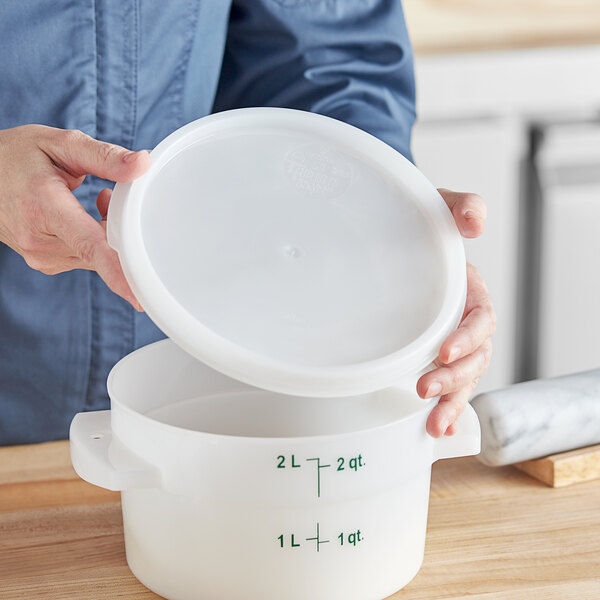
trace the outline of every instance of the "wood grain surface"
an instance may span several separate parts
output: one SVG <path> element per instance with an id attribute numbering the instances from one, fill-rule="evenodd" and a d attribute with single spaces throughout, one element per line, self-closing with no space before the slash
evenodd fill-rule
<path id="1" fill-rule="evenodd" d="M 393 596 L 392 600 L 597 600 L 600 596 L 600 480 L 554 490 L 511 467 L 493 469 L 482 466 L 474 457 L 442 461 L 434 465 L 426 551 L 423 567 L 415 579 L 405 588 Z M 145 588 L 130 573 L 125 561 L 119 495 L 93 486 L 78 479 L 70 467 L 66 441 L 32 446 L 0 449 L 0 599 L 5 600 L 69 600 L 158 599 L 156 595 Z"/>
<path id="2" fill-rule="evenodd" d="M 532 47 L 595 44 L 600 43 L 600 1 L 596 0 L 404 0 L 405 14 L 416 54 L 424 54 L 524 48 Z"/>
<path id="3" fill-rule="evenodd" d="M 553 487 L 562 487 L 596 479 L 600 479 L 600 444 L 588 447 L 569 451 L 548 456 L 540 459 L 530 460 L 515 464 L 518 469 Z"/>

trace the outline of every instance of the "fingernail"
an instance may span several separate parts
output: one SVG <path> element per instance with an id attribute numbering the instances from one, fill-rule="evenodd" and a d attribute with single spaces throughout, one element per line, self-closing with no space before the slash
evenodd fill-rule
<path id="1" fill-rule="evenodd" d="M 129 163 L 136 159 L 137 153 L 132 151 L 125 154 L 122 159 L 124 163 Z"/>
<path id="2" fill-rule="evenodd" d="M 442 435 L 446 435 L 446 432 L 450 425 L 450 421 L 445 419 L 440 423 L 440 427 L 442 434 Z"/>
<path id="3" fill-rule="evenodd" d="M 430 384 L 425 395 L 429 398 L 437 396 L 441 393 L 442 387 L 441 383 L 437 382 L 433 382 L 435 383 Z"/>
<path id="4" fill-rule="evenodd" d="M 461 349 L 457 346 L 453 346 L 450 350 L 448 357 L 448 363 L 449 363 L 453 362 L 459 358 L 461 354 Z"/>
<path id="5" fill-rule="evenodd" d="M 464 218 L 468 220 L 472 219 L 477 218 L 477 214 L 474 211 L 470 210 L 466 210 L 463 214 Z"/>
<path id="6" fill-rule="evenodd" d="M 134 298 L 129 300 L 133 308 L 138 312 L 143 312 L 143 309 L 139 302 L 138 303 L 137 299 Z"/>

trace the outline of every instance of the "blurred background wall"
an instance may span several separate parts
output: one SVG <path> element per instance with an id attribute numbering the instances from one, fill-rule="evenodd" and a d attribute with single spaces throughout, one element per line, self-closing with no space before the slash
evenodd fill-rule
<path id="1" fill-rule="evenodd" d="M 403 0 L 416 58 L 418 120 L 412 145 L 417 164 L 436 186 L 480 193 L 488 205 L 487 231 L 482 239 L 466 242 L 468 259 L 484 274 L 498 315 L 498 329 L 494 339 L 494 356 L 488 373 L 482 378 L 478 391 L 501 387 L 517 381 L 600 367 L 600 0 Z"/>

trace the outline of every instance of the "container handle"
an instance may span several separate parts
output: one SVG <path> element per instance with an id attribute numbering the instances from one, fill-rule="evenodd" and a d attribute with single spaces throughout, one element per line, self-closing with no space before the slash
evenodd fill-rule
<path id="1" fill-rule="evenodd" d="M 476 412 L 468 403 L 463 412 L 456 421 L 456 433 L 451 436 L 443 436 L 435 440 L 434 451 L 434 462 L 441 459 L 452 458 L 479 454 L 481 447 L 481 430 L 479 421 Z"/>
<path id="2" fill-rule="evenodd" d="M 133 453 L 112 436 L 110 410 L 79 413 L 75 415 L 70 428 L 70 450 L 73 467 L 79 476 L 90 483 L 114 491 L 123 491 L 138 488 L 159 487 L 161 481 L 160 472 Z"/>

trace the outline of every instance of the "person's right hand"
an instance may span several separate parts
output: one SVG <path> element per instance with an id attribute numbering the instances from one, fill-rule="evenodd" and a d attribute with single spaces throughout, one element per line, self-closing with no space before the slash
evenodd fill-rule
<path id="1" fill-rule="evenodd" d="M 138 310 L 142 310 L 124 277 L 116 252 L 109 247 L 106 238 L 105 223 L 97 221 L 89 215 L 71 192 L 81 184 L 88 173 L 113 181 L 129 182 L 142 175 L 150 166 L 151 160 L 147 151 L 131 152 L 119 146 L 95 140 L 80 131 L 57 129 L 40 125 L 26 125 L 0 131 L 0 240 L 21 255 L 30 267 L 46 274 L 55 274 L 74 269 L 96 270 L 112 291 L 131 303 Z M 97 205 L 104 218 L 111 192 L 103 190 L 98 196 Z"/>

